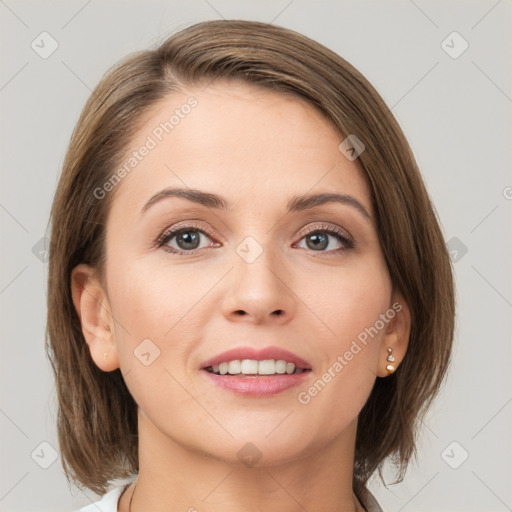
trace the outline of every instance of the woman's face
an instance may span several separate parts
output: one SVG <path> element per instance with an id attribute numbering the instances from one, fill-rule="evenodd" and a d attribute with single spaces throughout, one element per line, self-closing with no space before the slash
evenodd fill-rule
<path id="1" fill-rule="evenodd" d="M 394 344 L 392 286 L 378 238 L 369 189 L 357 160 L 351 161 L 338 147 L 343 140 L 321 114 L 299 100 L 241 84 L 218 83 L 203 90 L 172 94 L 147 116 L 126 157 L 128 172 L 115 187 L 115 196 L 107 222 L 105 311 L 113 346 L 106 360 L 102 354 L 110 348 L 108 328 L 101 340 L 88 342 L 97 365 L 108 372 L 119 366 L 140 411 L 140 424 L 163 442 L 177 443 L 221 459 L 236 461 L 239 450 L 250 441 L 268 462 L 290 460 L 326 446 L 345 432 L 354 432 L 357 416 L 369 395 L 377 375 L 385 377 L 386 347 Z M 240 377 L 211 375 L 204 367 L 209 359 L 234 348 L 265 349 L 284 349 L 305 361 L 310 370 L 295 376 Z M 178 195 L 157 195 L 170 188 L 206 193 L 207 205 Z M 338 193 L 342 200 L 309 201 L 295 197 Z M 290 359 L 271 350 L 258 359 Z M 252 358 L 247 356 L 225 356 L 226 360 Z M 165 236 L 172 229 L 182 229 L 181 234 Z"/>

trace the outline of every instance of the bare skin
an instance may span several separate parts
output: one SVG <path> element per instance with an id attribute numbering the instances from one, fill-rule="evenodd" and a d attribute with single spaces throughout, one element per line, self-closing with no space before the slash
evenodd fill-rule
<path id="1" fill-rule="evenodd" d="M 378 238 L 369 189 L 359 162 L 348 160 L 337 148 L 343 139 L 317 111 L 298 100 L 241 84 L 218 83 L 207 88 L 174 93 L 148 113 L 129 150 L 134 151 L 192 95 L 198 103 L 117 186 L 106 228 L 106 282 L 104 287 L 93 269 L 83 264 L 74 269 L 72 277 L 73 298 L 93 360 L 105 372 L 120 368 L 129 389 L 139 407 L 139 474 L 130 512 L 163 511 L 235 512 L 364 511 L 352 490 L 355 438 L 359 413 L 366 401 L 377 377 L 386 378 L 387 348 L 391 346 L 397 367 L 406 353 L 410 329 L 410 311 L 400 295 L 394 292 Z M 304 384 L 268 397 L 241 396 L 215 386 L 200 368 L 204 360 L 237 346 L 265 347 L 271 345 L 285 348 L 306 360 L 313 367 Z M 168 187 L 196 189 L 222 196 L 231 206 L 231 211 L 208 208 L 178 196 L 158 201 L 141 214 L 141 209 L 154 194 Z M 285 212 L 291 196 L 324 192 L 352 195 L 367 210 L 369 219 L 352 205 L 329 202 L 304 211 Z M 402 308 L 337 372 L 331 370 L 339 355 L 347 353 L 356 337 L 399 302 Z M 201 241 L 195 249 L 183 245 L 176 235 L 159 248 L 154 243 L 168 228 L 190 226 L 188 231 Z M 261 254 L 249 264 L 235 249 L 250 235 L 262 249 Z M 248 442 L 256 446 L 262 457 L 254 467 L 246 466 L 237 454 Z M 297 399 L 330 369 L 332 379 L 305 404 Z M 134 353 L 145 338 L 159 354 L 147 367 Z M 120 497 L 119 512 L 128 512 L 133 485 Z M 354 243 L 354 248 L 325 229 L 340 228 Z M 314 233 L 322 235 L 324 244 L 313 245 Z"/>

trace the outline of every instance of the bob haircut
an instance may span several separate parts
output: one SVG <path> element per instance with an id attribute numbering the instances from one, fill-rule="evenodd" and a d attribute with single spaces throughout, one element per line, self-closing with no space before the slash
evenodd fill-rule
<path id="1" fill-rule="evenodd" d="M 46 351 L 55 376 L 58 401 L 58 434 L 62 464 L 68 480 L 104 495 L 111 479 L 128 478 L 138 471 L 138 442 L 137 407 L 119 371 L 102 372 L 91 358 L 72 299 L 70 277 L 73 268 L 82 262 L 95 267 L 103 284 L 105 259 L 105 226 L 115 190 L 99 200 L 94 192 L 112 177 L 140 126 L 145 113 L 174 92 L 219 81 L 239 81 L 306 101 L 324 116 L 340 134 L 340 142 L 352 133 L 366 145 L 358 158 L 369 185 L 381 245 L 394 289 L 400 292 L 411 311 L 411 328 L 407 354 L 395 373 L 385 378 L 377 378 L 371 393 L 359 415 L 355 451 L 353 489 L 357 496 L 364 494 L 367 481 L 376 470 L 382 478 L 383 462 L 389 458 L 397 470 L 397 481 L 403 480 L 410 459 L 417 456 L 415 442 L 419 423 L 438 392 L 449 365 L 454 329 L 455 303 L 452 267 L 438 220 L 409 145 L 394 116 L 371 84 L 348 62 L 324 46 L 289 29 L 259 22 L 232 20 L 200 22 L 176 33 L 156 48 L 130 55 L 107 72 L 87 101 L 71 138 L 50 214 L 51 227 L 49 257 Z"/>

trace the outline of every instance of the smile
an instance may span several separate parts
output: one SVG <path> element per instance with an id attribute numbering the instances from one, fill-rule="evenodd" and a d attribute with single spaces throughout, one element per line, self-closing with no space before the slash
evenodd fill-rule
<path id="1" fill-rule="evenodd" d="M 207 367 L 206 370 L 217 375 L 244 375 L 251 376 L 263 375 L 267 376 L 274 375 L 294 374 L 301 373 L 307 369 L 297 368 L 294 363 L 283 360 L 265 359 L 267 360 L 242 359 L 244 360 L 234 360 L 222 362 L 220 364 Z"/>

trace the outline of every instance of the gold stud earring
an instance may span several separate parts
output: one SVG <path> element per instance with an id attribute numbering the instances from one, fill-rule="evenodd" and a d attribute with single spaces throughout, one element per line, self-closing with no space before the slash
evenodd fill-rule
<path id="1" fill-rule="evenodd" d="M 388 352 L 387 362 L 392 363 L 395 361 L 395 358 L 392 353 L 393 353 L 393 349 L 392 348 L 388 348 L 387 350 Z M 389 363 L 386 367 L 388 374 L 392 374 L 394 373 L 396 369 L 394 365 L 390 364 Z"/>

